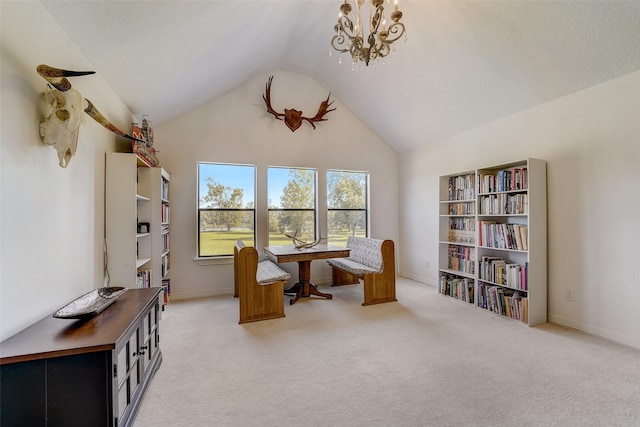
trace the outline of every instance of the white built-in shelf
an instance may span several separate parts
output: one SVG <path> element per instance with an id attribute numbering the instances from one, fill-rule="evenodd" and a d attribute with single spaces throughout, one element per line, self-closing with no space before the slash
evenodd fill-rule
<path id="1" fill-rule="evenodd" d="M 531 326 L 547 322 L 547 224 L 546 161 L 531 158 L 521 161 L 471 170 L 439 177 L 439 291 L 475 307 L 485 309 L 503 317 L 516 318 Z"/>

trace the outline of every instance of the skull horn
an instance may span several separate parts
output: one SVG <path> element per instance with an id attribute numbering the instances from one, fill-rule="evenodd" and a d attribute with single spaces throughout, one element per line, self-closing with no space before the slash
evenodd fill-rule
<path id="1" fill-rule="evenodd" d="M 128 139 L 135 141 L 141 142 L 146 144 L 146 142 L 142 140 L 127 134 L 119 129 L 114 125 L 100 113 L 91 101 L 85 98 L 88 104 L 87 108 L 84 111 L 97 122 L 107 129 L 116 134 Z"/>
<path id="2" fill-rule="evenodd" d="M 58 90 L 62 92 L 68 91 L 71 87 L 71 84 L 66 77 L 73 77 L 94 74 L 94 71 L 74 71 L 59 69 L 42 64 L 37 67 L 38 74 L 46 80 Z"/>

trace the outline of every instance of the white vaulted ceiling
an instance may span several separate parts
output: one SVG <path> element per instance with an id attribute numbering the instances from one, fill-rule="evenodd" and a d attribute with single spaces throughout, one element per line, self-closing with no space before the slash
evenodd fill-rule
<path id="1" fill-rule="evenodd" d="M 254 1 L 232 0 L 218 1 L 45 1 L 44 6 L 135 115 L 149 115 L 157 125 L 252 79 L 283 69 L 312 76 L 399 152 L 409 150 L 548 101 L 640 69 L 640 1 L 433 1 L 399 0 L 407 30 L 408 44 L 400 43 L 389 65 L 352 72 L 350 59 L 345 56 L 341 65 L 336 54 L 329 56 L 329 45 L 341 0 L 270 0 Z"/>

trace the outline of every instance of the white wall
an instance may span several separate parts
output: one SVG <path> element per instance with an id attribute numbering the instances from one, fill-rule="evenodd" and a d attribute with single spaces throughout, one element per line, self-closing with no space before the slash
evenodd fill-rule
<path id="1" fill-rule="evenodd" d="M 371 199 L 371 237 L 392 239 L 398 244 L 399 229 L 398 162 L 396 153 L 336 99 L 333 105 L 337 109 L 327 115 L 328 121 L 318 123 L 315 131 L 306 121 L 293 133 L 283 123 L 267 113 L 262 99 L 268 75 L 247 83 L 173 120 L 156 126 L 155 133 L 155 144 L 164 167 L 172 174 L 170 195 L 171 203 L 171 263 L 172 297 L 181 298 L 231 293 L 233 286 L 232 260 L 228 259 L 220 263 L 195 261 L 197 232 L 196 213 L 197 202 L 196 185 L 197 161 L 244 163 L 254 163 L 257 167 L 258 180 L 257 195 L 257 247 L 261 250 L 267 243 L 267 214 L 266 175 L 268 166 L 312 167 L 318 169 L 319 224 L 326 236 L 326 172 L 327 168 L 370 171 Z M 305 116 L 313 116 L 330 90 L 321 86 L 310 77 L 278 70 L 275 74 L 271 92 L 272 106 L 280 112 L 285 108 L 302 110 Z M 312 278 L 319 284 L 330 281 L 330 270 L 324 262 L 312 263 Z M 283 264 L 284 268 L 297 278 L 297 264 Z"/>
<path id="2" fill-rule="evenodd" d="M 548 214 L 548 317 L 550 321 L 580 329 L 640 348 L 640 309 L 640 289 L 636 272 L 639 252 L 637 243 L 640 230 L 640 72 L 636 72 L 445 139 L 439 145 L 401 155 L 401 238 L 403 255 L 400 265 L 400 274 L 434 285 L 437 279 L 438 221 L 438 176 L 533 157 L 547 160 Z M 565 299 L 566 290 L 574 291 L 575 299 L 572 303 Z"/>
<path id="3" fill-rule="evenodd" d="M 156 127 L 156 147 L 163 165 L 172 173 L 172 271 L 174 298 L 231 292 L 232 264 L 211 265 L 195 262 L 196 161 L 254 162 L 259 172 L 258 205 L 266 206 L 266 168 L 270 165 L 318 167 L 321 221 L 326 221 L 323 208 L 324 172 L 328 167 L 371 171 L 373 237 L 394 239 L 400 256 L 399 273 L 434 285 L 437 277 L 437 176 L 530 157 L 548 160 L 549 250 L 549 320 L 640 347 L 640 311 L 636 307 L 640 292 L 635 275 L 640 211 L 639 171 L 640 149 L 640 71 L 443 140 L 438 146 L 403 154 L 400 158 L 336 99 L 337 108 L 314 132 L 306 123 L 294 133 L 265 112 L 261 97 L 267 76 L 248 83 L 172 121 Z M 54 149 L 42 143 L 38 132 L 40 95 L 47 86 L 34 70 L 41 63 L 73 69 L 92 69 L 90 65 L 38 2 L 0 2 L 1 59 L 0 67 L 0 340 L 5 339 L 76 297 L 103 284 L 103 217 L 104 153 L 118 148 L 113 135 L 88 118 L 81 129 L 77 153 L 66 170 L 59 167 Z M 276 109 L 295 108 L 312 115 L 329 91 L 308 77 L 277 71 L 272 92 Z M 127 130 L 133 116 L 98 74 L 74 79 L 73 85 L 119 127 Z M 266 244 L 266 212 L 259 211 L 259 247 Z M 326 281 L 329 271 L 320 263 L 314 265 L 313 276 Z M 575 302 L 564 300 L 566 289 L 574 291 Z"/>
<path id="4" fill-rule="evenodd" d="M 39 133 L 41 95 L 46 89 L 46 82 L 36 74 L 36 66 L 41 63 L 63 68 L 87 70 L 91 67 L 39 2 L 0 2 L 1 29 L 0 94 L 1 120 L 0 260 L 0 341 L 8 337 L 54 311 L 75 298 L 103 284 L 103 222 L 104 153 L 116 149 L 115 136 L 88 117 L 80 131 L 77 152 L 66 169 L 60 168 L 55 150 L 42 142 Z M 118 127 L 126 130 L 132 120 L 131 114 L 99 75 L 73 78 L 72 84 Z"/>

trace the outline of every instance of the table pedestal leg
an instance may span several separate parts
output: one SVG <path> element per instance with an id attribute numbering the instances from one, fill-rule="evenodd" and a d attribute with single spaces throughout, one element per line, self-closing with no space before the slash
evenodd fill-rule
<path id="1" fill-rule="evenodd" d="M 308 297 L 312 295 L 320 296 L 328 299 L 332 299 L 332 295 L 327 293 L 320 292 L 314 284 L 310 283 L 310 270 L 311 260 L 307 261 L 298 261 L 299 267 L 299 282 L 294 285 L 293 287 L 286 291 L 286 293 L 291 293 L 295 291 L 296 293 L 295 297 L 290 300 L 291 305 L 295 304 L 301 297 Z"/>

